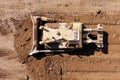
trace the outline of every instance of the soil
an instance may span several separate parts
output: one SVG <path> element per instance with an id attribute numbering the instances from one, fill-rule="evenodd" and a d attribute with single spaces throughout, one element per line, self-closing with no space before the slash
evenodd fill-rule
<path id="1" fill-rule="evenodd" d="M 14 79 L 22 80 L 26 78 L 26 80 L 119 80 L 120 78 L 120 59 L 119 61 L 120 56 L 119 51 L 120 53 L 120 48 L 119 50 L 120 44 L 120 34 L 119 30 L 120 22 L 120 7 L 119 9 L 120 1 L 118 0 L 84 0 L 86 1 L 80 0 L 73 0 L 75 1 L 67 0 L 45 0 L 41 1 L 37 0 L 33 1 L 27 0 L 23 1 L 25 0 L 16 1 L 12 0 L 12 3 L 6 0 L 0 4 L 5 5 L 7 4 L 7 7 L 3 8 L 0 8 L 2 11 L 0 13 L 1 18 L 2 18 L 0 22 L 0 42 L 2 46 L 0 44 L 0 59 L 1 63 L 0 70 L 0 79 L 5 80 L 16 80 Z M 32 44 L 32 23 L 29 14 L 49 17 L 57 19 L 61 22 L 80 22 L 84 23 L 86 27 L 90 27 L 95 28 L 97 24 L 101 23 L 102 24 L 104 25 L 104 46 L 103 50 L 99 51 L 97 51 L 95 47 L 91 45 L 86 46 L 84 50 L 79 50 L 74 52 L 58 54 L 53 54 L 46 55 L 42 53 L 29 57 L 27 62 L 23 64 L 22 63 L 27 56 L 31 50 Z M 5 10 L 3 9 L 8 9 L 8 11 L 4 11 Z M 3 16 L 3 12 L 6 13 Z M 9 10 L 11 9 L 12 11 Z"/>

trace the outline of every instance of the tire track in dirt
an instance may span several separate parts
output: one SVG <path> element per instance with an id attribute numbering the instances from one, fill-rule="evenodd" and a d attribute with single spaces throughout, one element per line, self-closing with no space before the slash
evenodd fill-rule
<path id="1" fill-rule="evenodd" d="M 12 80 L 16 79 L 20 80 L 24 79 L 27 72 L 25 72 L 25 66 L 24 66 L 17 61 L 17 55 L 16 57 L 15 52 L 9 49 L 0 49 L 0 64 L 1 62 L 0 67 L 0 79 L 3 80 Z"/>
<path id="2" fill-rule="evenodd" d="M 92 72 L 85 72 L 71 73 L 70 72 L 66 73 L 64 76 L 63 74 L 63 78 L 62 76 L 63 80 L 92 80 L 90 79 L 95 80 L 119 80 L 120 79 L 119 74 L 120 76 L 120 73 L 116 73 L 118 72 L 114 73 L 109 72 L 105 73 L 101 72 L 96 73 Z"/>

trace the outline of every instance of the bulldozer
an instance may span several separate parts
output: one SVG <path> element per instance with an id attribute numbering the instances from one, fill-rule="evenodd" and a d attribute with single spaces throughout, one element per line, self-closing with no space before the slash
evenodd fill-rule
<path id="1" fill-rule="evenodd" d="M 103 25 L 98 23 L 96 28 L 89 28 L 85 27 L 83 23 L 79 22 L 73 22 L 61 21 L 56 19 L 50 18 L 43 16 L 34 16 L 32 15 L 31 17 L 33 25 L 33 43 L 31 51 L 29 54 L 29 56 L 31 56 L 38 53 L 47 53 L 60 52 L 64 52 L 70 50 L 83 49 L 84 47 L 85 46 L 92 43 L 96 45 L 98 49 L 99 48 L 100 49 L 104 47 L 103 42 Z"/>

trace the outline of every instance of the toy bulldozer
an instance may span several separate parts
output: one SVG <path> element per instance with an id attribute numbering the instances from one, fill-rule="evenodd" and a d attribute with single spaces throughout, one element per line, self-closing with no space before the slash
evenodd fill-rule
<path id="1" fill-rule="evenodd" d="M 85 47 L 84 46 L 88 44 L 93 43 L 99 48 L 103 48 L 104 44 L 103 46 L 103 26 L 102 24 L 98 24 L 96 28 L 92 29 L 93 28 L 85 28 L 82 23 L 78 22 L 59 22 L 56 20 L 51 18 L 36 16 L 31 16 L 32 21 L 33 25 L 33 44 L 30 54 L 29 52 L 29 56 L 30 56 L 37 53 L 44 53 L 42 52 L 46 53 L 59 52 L 63 52 L 69 50 L 81 49 Z"/>

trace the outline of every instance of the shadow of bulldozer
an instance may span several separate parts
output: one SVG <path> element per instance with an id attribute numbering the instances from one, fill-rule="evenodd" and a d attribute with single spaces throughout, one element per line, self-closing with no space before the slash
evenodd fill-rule
<path id="1" fill-rule="evenodd" d="M 109 46 L 108 41 L 108 33 L 104 31 L 103 32 L 103 39 L 104 47 L 100 49 L 98 49 L 96 45 L 92 43 L 87 45 L 82 45 L 85 46 L 81 49 L 69 50 L 64 51 L 66 52 L 59 52 L 55 53 L 57 52 L 51 53 L 38 53 L 33 55 L 33 57 L 39 60 L 44 57 L 47 56 L 54 55 L 58 55 L 62 56 L 62 54 L 67 54 L 72 55 L 83 56 L 81 55 L 87 56 L 94 55 L 95 51 L 100 51 L 104 54 L 108 54 L 108 44 Z"/>
<path id="2" fill-rule="evenodd" d="M 103 40 L 104 46 L 102 50 L 102 51 L 104 54 L 108 54 L 109 53 L 108 50 L 109 45 L 108 40 L 109 33 L 108 35 L 108 33 L 104 31 L 103 34 Z"/>

